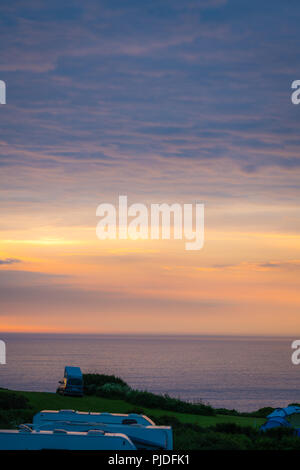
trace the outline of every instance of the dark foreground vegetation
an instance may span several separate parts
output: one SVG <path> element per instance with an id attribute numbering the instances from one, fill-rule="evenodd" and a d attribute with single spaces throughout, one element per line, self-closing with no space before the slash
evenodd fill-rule
<path id="1" fill-rule="evenodd" d="M 97 374 L 84 374 L 85 394 L 84 398 L 66 397 L 51 393 L 29 392 L 16 392 L 0 389 L 0 428 L 13 428 L 22 423 L 31 422 L 33 415 L 42 409 L 55 409 L 70 408 L 85 411 L 106 411 L 124 413 L 134 412 L 147 414 L 157 424 L 172 425 L 174 433 L 174 450 L 300 450 L 300 438 L 294 435 L 293 430 L 282 428 L 274 429 L 264 433 L 260 432 L 259 428 L 264 421 L 264 417 L 271 412 L 273 408 L 265 408 L 253 413 L 241 413 L 235 410 L 215 409 L 204 403 L 190 403 L 164 395 L 157 395 L 146 391 L 134 390 L 119 377 Z"/>
<path id="2" fill-rule="evenodd" d="M 165 424 L 173 425 L 175 448 L 179 450 L 300 450 L 300 438 L 294 435 L 293 430 L 285 428 L 272 429 L 266 432 L 260 432 L 259 429 L 252 426 L 240 426 L 234 423 L 219 423 L 213 426 L 207 427 L 202 427 L 196 424 L 182 423 L 175 418 L 165 417 L 163 416 L 155 422 L 160 425 Z"/>

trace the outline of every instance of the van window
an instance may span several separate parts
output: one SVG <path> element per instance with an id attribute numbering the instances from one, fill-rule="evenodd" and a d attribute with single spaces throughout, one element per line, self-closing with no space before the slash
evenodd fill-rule
<path id="1" fill-rule="evenodd" d="M 77 378 L 71 378 L 67 380 L 67 383 L 70 385 L 82 385 L 82 380 Z"/>

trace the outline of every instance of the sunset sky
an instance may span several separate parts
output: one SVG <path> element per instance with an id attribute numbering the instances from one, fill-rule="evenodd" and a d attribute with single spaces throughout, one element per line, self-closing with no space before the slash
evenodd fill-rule
<path id="1" fill-rule="evenodd" d="M 3 3 L 0 8 L 0 77 L 7 85 L 7 104 L 0 107 L 0 330 L 29 332 L 225 334 L 295 335 L 300 333 L 300 215 L 299 211 L 300 145 L 300 107 L 291 103 L 291 82 L 300 78 L 300 5 L 298 0 L 264 2 L 256 0 L 138 0 L 114 0 L 60 1 L 22 0 Z M 185 251 L 183 241 L 120 240 L 100 241 L 96 236 L 96 207 L 103 202 L 117 204 L 119 194 L 127 195 L 129 203 L 205 203 L 205 245 L 201 251 Z"/>

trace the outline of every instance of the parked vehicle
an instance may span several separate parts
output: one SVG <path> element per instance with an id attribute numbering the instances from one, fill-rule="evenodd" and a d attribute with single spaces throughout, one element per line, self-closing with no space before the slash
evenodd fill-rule
<path id="1" fill-rule="evenodd" d="M 0 430 L 0 450 L 77 450 L 91 450 L 95 451 L 104 450 L 136 450 L 135 446 L 127 436 L 122 434 L 106 433 L 100 430 L 91 430 L 87 432 L 70 432 L 60 429 L 56 429 L 52 431 L 38 431 L 30 429 L 27 425 L 19 430 Z"/>
<path id="2" fill-rule="evenodd" d="M 110 433 L 124 434 L 129 437 L 137 449 L 160 450 L 173 450 L 173 439 L 172 428 L 169 426 L 156 426 L 153 421 L 146 416 L 137 414 L 122 414 L 102 413 L 82 412 L 71 410 L 49 411 L 44 410 L 36 414 L 33 419 L 33 429 L 38 430 L 52 430 L 56 428 L 63 429 L 67 431 L 86 432 L 94 430 L 98 430 Z"/>
<path id="3" fill-rule="evenodd" d="M 59 381 L 59 386 L 57 392 L 64 395 L 75 396 L 83 396 L 83 378 L 81 370 L 79 367 L 66 366 L 65 368 L 63 380 Z"/>
<path id="4" fill-rule="evenodd" d="M 90 422 L 112 424 L 140 424 L 146 426 L 153 425 L 155 424 L 151 419 L 144 415 L 132 413 L 130 414 L 123 414 L 103 412 L 85 412 L 68 409 L 63 409 L 61 410 L 43 410 L 35 414 L 33 418 L 33 424 L 38 425 L 48 421 L 57 422 L 57 421 Z"/>

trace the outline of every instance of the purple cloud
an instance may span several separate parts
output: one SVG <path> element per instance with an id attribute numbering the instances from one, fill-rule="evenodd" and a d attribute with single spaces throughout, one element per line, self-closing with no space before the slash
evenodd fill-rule
<path id="1" fill-rule="evenodd" d="M 19 263 L 22 261 L 20 259 L 12 258 L 7 258 L 5 259 L 0 259 L 0 265 L 9 265 Z"/>

